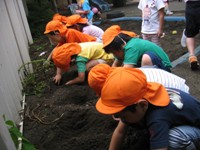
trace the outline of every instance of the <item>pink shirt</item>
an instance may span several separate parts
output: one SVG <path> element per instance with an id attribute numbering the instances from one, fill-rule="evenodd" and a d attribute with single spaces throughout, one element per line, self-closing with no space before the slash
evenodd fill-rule
<path id="1" fill-rule="evenodd" d="M 89 25 L 84 27 L 82 32 L 91 36 L 98 38 L 100 40 L 102 40 L 102 36 L 104 32 L 101 28 L 94 25 Z"/>

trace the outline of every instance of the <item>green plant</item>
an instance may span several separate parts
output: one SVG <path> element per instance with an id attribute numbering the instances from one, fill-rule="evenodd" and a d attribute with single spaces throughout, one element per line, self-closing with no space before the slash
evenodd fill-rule
<path id="1" fill-rule="evenodd" d="M 21 78 L 21 80 L 23 88 L 23 92 L 27 95 L 37 95 L 38 97 L 42 96 L 42 93 L 47 89 L 49 89 L 49 84 L 50 80 L 46 74 L 46 72 L 47 72 L 51 69 L 53 65 L 51 63 L 50 66 L 43 65 L 46 60 L 45 59 L 41 59 L 39 60 L 35 60 L 27 63 L 23 65 L 18 69 L 18 71 L 19 75 L 22 71 L 25 75 L 25 77 L 23 78 Z M 30 65 L 32 65 L 34 69 L 34 70 L 32 73 L 30 70 Z"/>
<path id="2" fill-rule="evenodd" d="M 22 143 L 22 150 L 36 150 L 35 146 L 34 145 L 30 143 L 30 141 L 25 138 L 19 130 L 15 124 L 12 120 L 7 120 L 5 119 L 5 115 L 3 115 L 4 120 L 6 124 L 8 127 L 9 132 L 14 143 L 16 147 L 17 150 L 19 147 L 20 139 Z"/>

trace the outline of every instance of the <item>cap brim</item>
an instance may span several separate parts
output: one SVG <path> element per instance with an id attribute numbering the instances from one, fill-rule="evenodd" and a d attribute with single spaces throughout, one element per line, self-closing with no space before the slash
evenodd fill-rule
<path id="1" fill-rule="evenodd" d="M 114 36 L 108 40 L 107 39 L 105 43 L 103 43 L 103 48 L 105 48 L 107 46 L 114 40 L 115 36 Z"/>
<path id="2" fill-rule="evenodd" d="M 148 82 L 147 89 L 148 87 L 148 91 L 144 97 L 146 99 L 152 104 L 156 106 L 166 106 L 170 103 L 170 99 L 168 94 L 165 88 L 165 87 L 158 83 L 152 82 Z M 157 92 L 152 92 L 152 91 L 156 91 Z"/>
<path id="3" fill-rule="evenodd" d="M 96 108 L 100 113 L 105 114 L 114 114 L 119 112 L 123 110 L 126 106 L 121 106 L 123 105 L 112 107 L 107 106 L 102 103 L 102 99 L 100 97 L 96 104 Z"/>
<path id="4" fill-rule="evenodd" d="M 104 44 L 103 43 L 103 48 L 104 48 L 110 44 L 113 40 L 113 39 L 109 41 L 105 41 L 107 42 Z"/>
<path id="5" fill-rule="evenodd" d="M 68 24 L 68 23 L 64 26 L 69 27 L 74 25 L 72 24 Z"/>
<path id="6" fill-rule="evenodd" d="M 80 18 L 82 19 L 79 19 L 78 23 L 83 24 L 85 24 L 89 21 L 85 18 Z"/>
<path id="7" fill-rule="evenodd" d="M 45 34 L 47 34 L 52 31 L 48 31 L 48 30 L 43 33 Z"/>

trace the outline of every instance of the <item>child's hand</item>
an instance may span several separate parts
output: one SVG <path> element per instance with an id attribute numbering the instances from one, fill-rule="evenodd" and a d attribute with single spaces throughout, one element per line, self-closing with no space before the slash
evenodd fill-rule
<path id="1" fill-rule="evenodd" d="M 59 74 L 57 74 L 53 79 L 54 82 L 59 85 L 61 80 L 61 75 Z"/>

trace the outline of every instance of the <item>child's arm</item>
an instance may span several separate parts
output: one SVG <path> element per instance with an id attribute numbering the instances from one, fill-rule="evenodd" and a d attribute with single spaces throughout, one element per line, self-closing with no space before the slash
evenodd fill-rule
<path id="1" fill-rule="evenodd" d="M 134 68 L 136 67 L 132 64 L 126 64 L 122 67 L 129 68 Z"/>
<path id="2" fill-rule="evenodd" d="M 60 83 L 62 76 L 62 70 L 61 69 L 57 67 L 56 74 L 56 75 L 53 79 L 54 82 L 55 80 L 55 83 L 60 84 Z"/>
<path id="3" fill-rule="evenodd" d="M 47 59 L 44 61 L 43 65 L 47 67 L 50 66 L 51 57 L 52 57 L 53 50 L 52 50 Z"/>
<path id="4" fill-rule="evenodd" d="M 85 10 L 76 10 L 76 13 L 81 14 L 87 15 L 90 11 L 89 10 L 83 11 Z"/>
<path id="5" fill-rule="evenodd" d="M 112 67 L 117 67 L 122 66 L 122 62 L 116 59 L 115 59 L 112 65 Z"/>
<path id="6" fill-rule="evenodd" d="M 66 85 L 72 85 L 72 84 L 84 82 L 85 78 L 85 72 L 87 68 L 86 69 L 86 64 L 88 61 L 88 59 L 81 56 L 77 56 L 76 59 L 76 64 L 78 72 L 78 77 L 77 77 L 74 79 L 67 82 Z"/>
<path id="7" fill-rule="evenodd" d="M 47 59 L 47 61 L 50 61 L 53 53 L 54 48 L 49 55 Z"/>
<path id="8" fill-rule="evenodd" d="M 121 121 L 119 121 L 118 125 L 113 133 L 109 147 L 109 150 L 116 150 L 120 149 L 121 146 L 124 139 L 125 135 L 127 131 L 127 125 L 125 124 Z"/>
<path id="9" fill-rule="evenodd" d="M 163 34 L 163 30 L 164 20 L 164 8 L 163 8 L 161 9 L 160 9 L 158 13 L 159 13 L 159 28 L 158 33 L 157 33 L 160 38 Z"/>
<path id="10" fill-rule="evenodd" d="M 74 79 L 67 82 L 66 85 L 72 85 L 72 84 L 84 82 L 85 78 L 85 72 L 79 72 L 78 75 L 79 76 Z"/>

